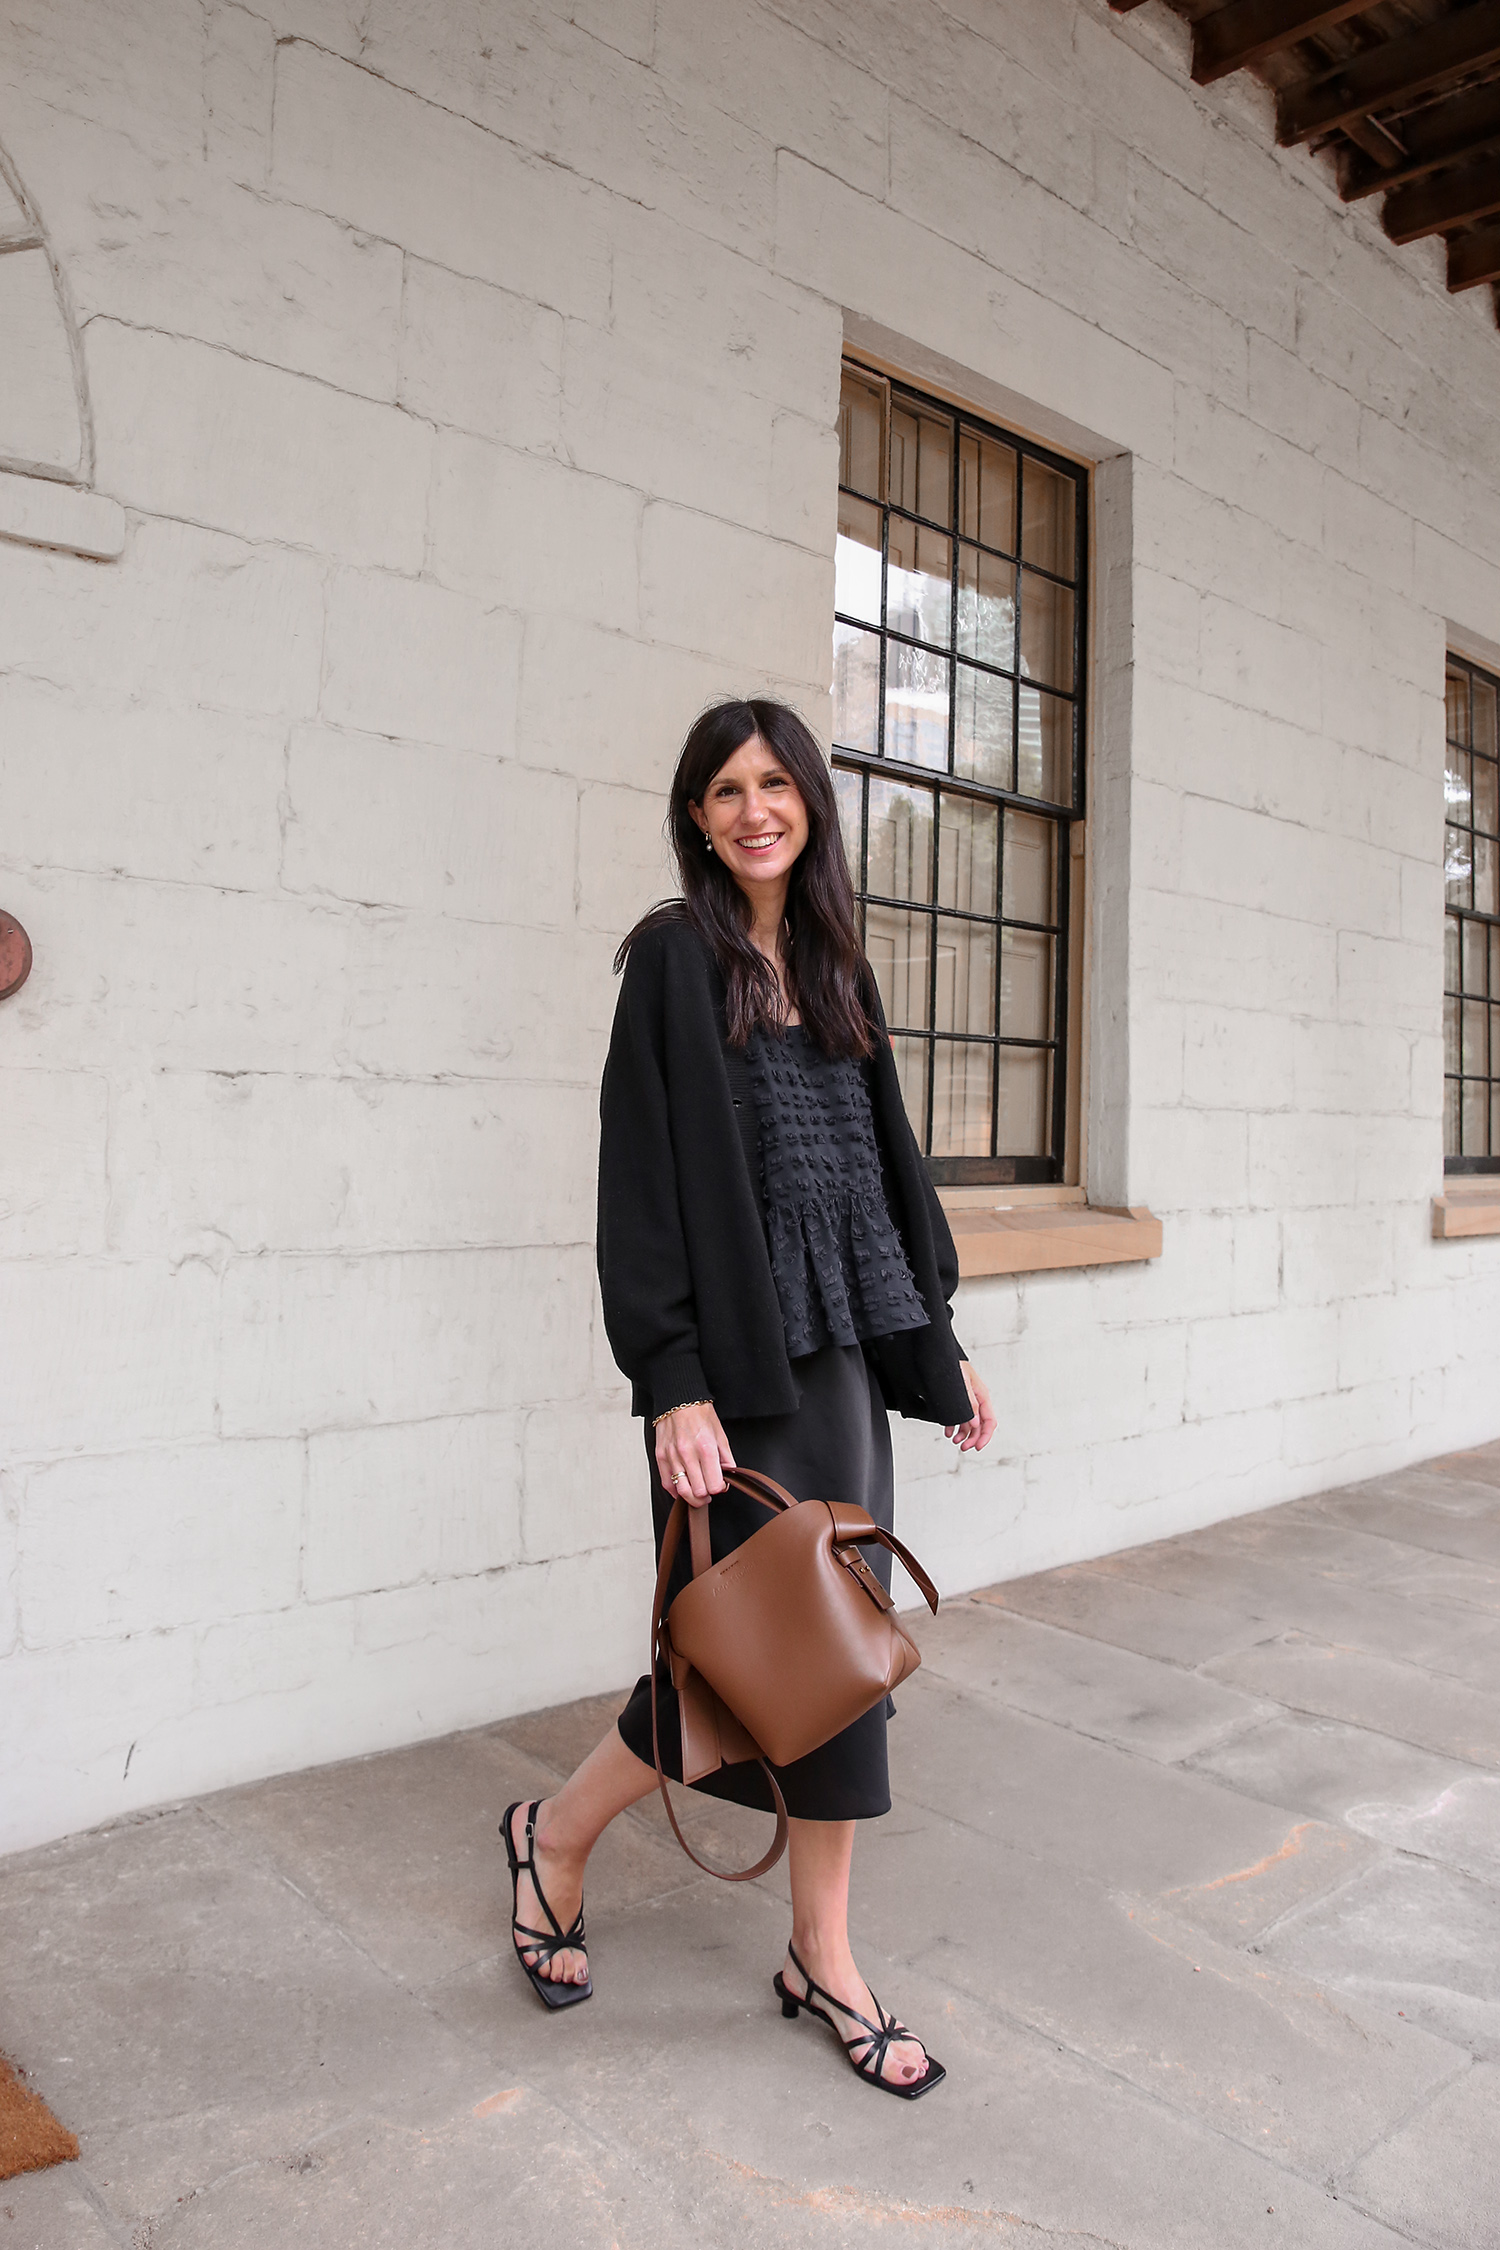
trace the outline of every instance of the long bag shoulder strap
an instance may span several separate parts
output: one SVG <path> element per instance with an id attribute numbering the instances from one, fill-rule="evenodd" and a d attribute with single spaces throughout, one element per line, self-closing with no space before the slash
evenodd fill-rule
<path id="1" fill-rule="evenodd" d="M 674 1835 L 687 1857 L 702 1871 L 727 1881 L 740 1882 L 756 1879 L 777 1863 L 786 1848 L 788 1829 L 784 1799 L 770 1765 L 759 1752 L 755 1753 L 771 1789 L 775 1810 L 775 1833 L 768 1851 L 753 1865 L 741 1871 L 723 1871 L 700 1859 L 684 1837 L 674 1810 L 661 1760 L 658 1701 L 658 1663 L 671 1653 L 664 1629 L 665 1593 L 680 1542 L 687 1505 L 679 1495 L 674 1501 L 663 1539 L 652 1612 L 649 1679 L 651 1695 L 653 1760 L 660 1794 Z M 761 1480 L 756 1472 L 730 1472 L 727 1480 L 774 1506 L 795 1506 L 790 1496 L 768 1479 Z M 695 1577 L 709 1563 L 706 1510 L 693 1510 L 692 1542 Z M 775 1500 L 754 1488 L 751 1479 L 771 1485 Z M 704 1515 L 701 1537 L 696 1517 Z"/>

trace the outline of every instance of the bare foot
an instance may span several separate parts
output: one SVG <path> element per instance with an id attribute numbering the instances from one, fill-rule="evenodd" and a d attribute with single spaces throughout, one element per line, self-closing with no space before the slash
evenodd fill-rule
<path id="1" fill-rule="evenodd" d="M 582 1905 L 583 1863 L 570 1861 L 547 1844 L 550 1802 L 544 1799 L 537 1808 L 533 1841 L 528 1848 L 526 1829 L 527 1804 L 519 1803 L 510 1818 L 511 1837 L 518 1861 L 534 1857 L 538 1876 L 561 1931 L 569 1930 Z M 559 1949 L 549 1960 L 538 1960 L 539 1945 L 526 1940 L 517 1931 L 514 1941 L 522 1960 L 547 1981 L 583 1984 L 589 1975 L 586 1953 L 577 1947 Z M 535 1932 L 550 1932 L 549 1921 L 529 1872 L 523 1867 L 517 1878 L 516 1922 Z"/>
<path id="2" fill-rule="evenodd" d="M 805 1998 L 809 1976 L 835 2004 L 828 2009 L 840 2037 L 849 2043 L 852 2062 L 862 2066 L 878 2045 L 878 2038 L 870 2033 L 851 2011 L 877 2025 L 882 2021 L 880 2008 L 860 1975 L 847 1946 L 837 1956 L 823 1950 L 811 1941 L 798 1947 L 799 1956 L 806 1964 L 806 1974 L 800 1973 L 789 1950 L 782 1977 L 793 1997 Z M 912 2084 L 925 2077 L 928 2065 L 926 2051 L 919 2039 L 909 2037 L 890 2043 L 879 2076 L 893 2084 Z M 819 2005 L 827 2006 L 827 2001 L 820 1996 Z"/>

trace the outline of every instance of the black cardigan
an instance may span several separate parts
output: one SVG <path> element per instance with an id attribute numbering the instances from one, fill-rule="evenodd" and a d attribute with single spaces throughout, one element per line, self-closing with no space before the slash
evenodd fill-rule
<path id="1" fill-rule="evenodd" d="M 722 1417 L 765 1416 L 794 1412 L 798 1404 L 760 1208 L 756 1123 L 746 1061 L 727 1042 L 724 983 L 711 951 L 682 915 L 650 927 L 633 944 L 625 969 L 602 1086 L 597 1252 L 606 1330 L 617 1363 L 633 1385 L 633 1412 L 656 1416 L 682 1403 L 711 1398 Z M 888 1403 L 906 1416 L 950 1425 L 972 1414 L 948 1307 L 959 1277 L 952 1237 L 907 1119 L 889 1041 L 882 1035 L 869 1069 L 872 1109 L 896 1224 L 930 1325 L 870 1344 Z"/>

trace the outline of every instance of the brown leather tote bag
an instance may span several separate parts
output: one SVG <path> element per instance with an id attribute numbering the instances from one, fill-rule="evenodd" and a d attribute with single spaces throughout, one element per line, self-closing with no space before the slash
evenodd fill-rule
<path id="1" fill-rule="evenodd" d="M 893 1601 L 858 1550 L 881 1544 L 901 1560 L 935 1615 L 939 1599 L 929 1577 L 907 1548 L 853 1504 L 798 1500 L 758 1470 L 726 1471 L 726 1482 L 771 1510 L 771 1520 L 717 1564 L 710 1560 L 707 1509 L 676 1500 L 664 1534 L 652 1619 L 652 1667 L 665 1660 L 678 1691 L 682 1718 L 684 1780 L 696 1781 L 725 1762 L 757 1758 L 767 1775 L 776 1809 L 776 1834 L 768 1853 L 754 1866 L 728 1875 L 698 1859 L 681 1833 L 663 1775 L 653 1695 L 653 1747 L 658 1783 L 675 1836 L 696 1865 L 727 1880 L 749 1880 L 773 1866 L 786 1846 L 786 1811 L 771 1765 L 785 1766 L 822 1745 L 880 1701 L 920 1665 L 919 1651 L 895 1615 Z M 687 1516 L 694 1575 L 664 1614 L 665 1593 Z"/>

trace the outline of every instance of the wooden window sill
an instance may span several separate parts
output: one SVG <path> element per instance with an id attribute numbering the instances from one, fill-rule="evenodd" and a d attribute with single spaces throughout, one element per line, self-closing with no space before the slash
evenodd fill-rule
<path id="1" fill-rule="evenodd" d="M 1117 1209 L 1088 1205 L 1080 1190 L 1050 1191 L 1050 1199 L 1021 1199 L 1025 1190 L 938 1190 L 955 1239 L 962 1278 L 1149 1261 L 1162 1253 L 1162 1222 L 1144 1207 Z"/>
<path id="2" fill-rule="evenodd" d="M 1432 1232 L 1435 1239 L 1469 1238 L 1486 1235 L 1500 1235 L 1500 1175 L 1472 1183 L 1455 1180 L 1448 1183 L 1443 1194 L 1432 1201 Z"/>

